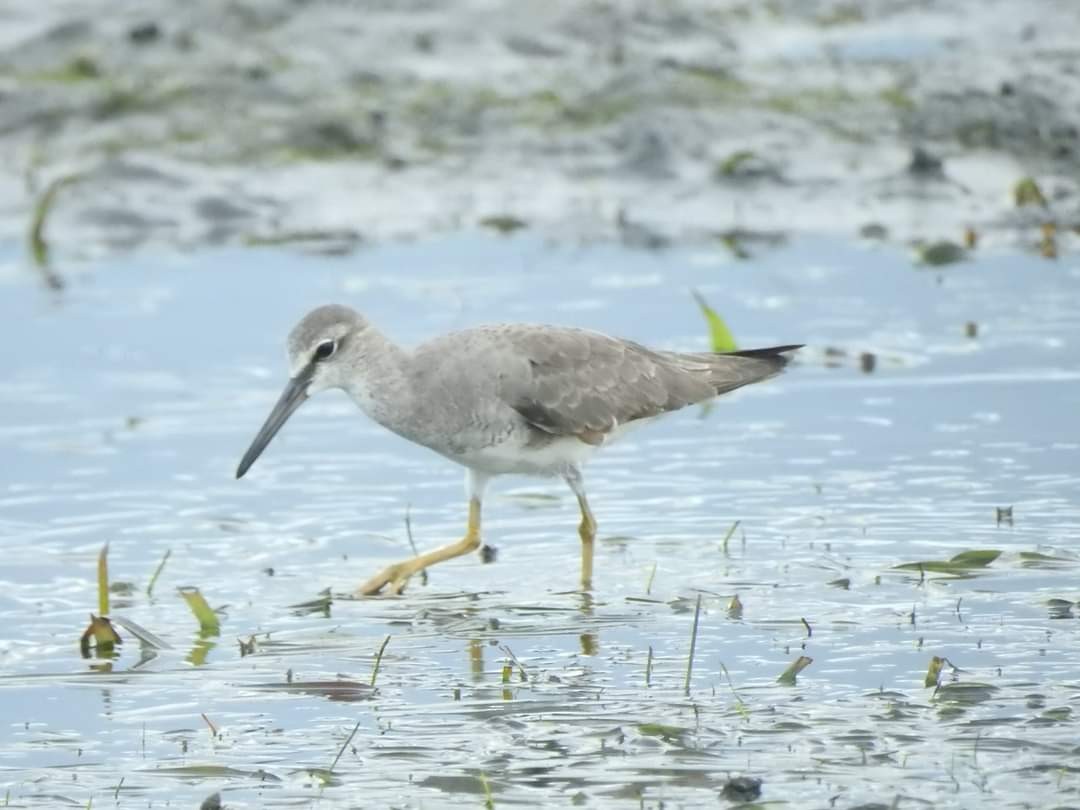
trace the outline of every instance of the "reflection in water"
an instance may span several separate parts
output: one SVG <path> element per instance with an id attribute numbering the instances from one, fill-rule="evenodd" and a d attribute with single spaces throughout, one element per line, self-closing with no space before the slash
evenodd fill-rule
<path id="1" fill-rule="evenodd" d="M 580 648 L 583 655 L 588 656 L 594 656 L 598 655 L 599 649 L 599 638 L 597 632 L 586 632 L 579 635 Z M 580 598 L 580 611 L 583 618 L 587 622 L 593 617 L 594 597 L 590 591 L 584 591 L 579 594 Z"/>
<path id="2" fill-rule="evenodd" d="M 470 639 L 468 643 L 468 649 L 471 679 L 475 683 L 480 683 L 483 681 L 485 668 L 484 663 L 483 650 L 484 642 L 478 639 Z"/>

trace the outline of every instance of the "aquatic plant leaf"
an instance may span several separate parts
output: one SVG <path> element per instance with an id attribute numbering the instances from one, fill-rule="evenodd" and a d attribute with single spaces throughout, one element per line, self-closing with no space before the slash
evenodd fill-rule
<path id="1" fill-rule="evenodd" d="M 101 616 L 108 616 L 110 607 L 108 567 L 108 542 L 102 548 L 99 554 L 97 565 L 98 603 L 98 611 Z"/>
<path id="2" fill-rule="evenodd" d="M 197 587 L 182 587 L 178 589 L 188 605 L 198 622 L 202 631 L 209 634 L 218 634 L 220 630 L 220 620 L 218 614 L 212 610 Z"/>
<path id="3" fill-rule="evenodd" d="M 1041 207 L 1047 207 L 1047 201 L 1037 182 L 1032 177 L 1025 177 L 1020 180 L 1014 185 L 1013 192 L 1014 202 L 1017 207 L 1023 207 L 1029 205 L 1037 205 Z"/>
<path id="4" fill-rule="evenodd" d="M 80 651 L 84 658 L 89 657 L 92 648 L 101 656 L 110 656 L 115 645 L 122 644 L 122 640 L 107 617 L 90 614 L 90 623 L 80 638 Z"/>
<path id="5" fill-rule="evenodd" d="M 737 350 L 737 344 L 732 334 L 724 321 L 718 313 L 712 309 L 702 295 L 696 291 L 691 291 L 705 318 L 709 329 L 710 336 L 711 350 L 715 352 L 728 352 Z"/>
<path id="6" fill-rule="evenodd" d="M 1001 555 L 1001 550 L 973 550 L 960 553 L 947 560 L 929 560 L 902 564 L 894 566 L 894 570 L 905 570 L 956 575 L 970 574 L 973 570 L 987 567 Z"/>
<path id="7" fill-rule="evenodd" d="M 48 264 L 49 256 L 49 245 L 45 235 L 45 226 L 49 215 L 55 204 L 59 192 L 66 187 L 72 185 L 81 179 L 81 174 L 72 174 L 59 177 L 50 182 L 35 204 L 29 237 L 32 258 L 36 265 L 43 266 Z"/>
<path id="8" fill-rule="evenodd" d="M 270 782 L 281 782 L 281 778 L 274 774 L 261 769 L 253 771 L 248 771 L 227 766 L 210 764 L 192 764 L 179 766 L 160 766 L 150 769 L 154 775 L 169 775 L 187 778 L 250 778 Z"/>
<path id="9" fill-rule="evenodd" d="M 1049 617 L 1050 619 L 1070 619 L 1074 617 L 1073 610 L 1075 603 L 1066 599 L 1052 598 L 1046 601 Z"/>
<path id="10" fill-rule="evenodd" d="M 970 567 L 984 567 L 992 563 L 1001 555 L 1002 551 L 998 550 L 972 550 L 959 553 L 948 561 L 951 565 Z"/>
<path id="11" fill-rule="evenodd" d="M 991 684 L 974 682 L 966 683 L 951 683 L 942 685 L 934 695 L 937 700 L 958 704 L 973 705 L 984 702 L 990 699 L 999 691 L 997 687 Z"/>
<path id="12" fill-rule="evenodd" d="M 493 215 L 480 219 L 479 224 L 483 227 L 488 228 L 502 234 L 509 234 L 527 227 L 527 222 L 512 215 Z"/>
<path id="13" fill-rule="evenodd" d="M 141 643 L 155 649 L 171 649 L 171 645 L 145 628 L 133 621 L 121 616 L 115 616 L 111 618 L 112 624 L 122 627 L 133 635 Z"/>
<path id="14" fill-rule="evenodd" d="M 290 605 L 289 609 L 296 615 L 322 614 L 326 617 L 330 617 L 331 606 L 333 602 L 332 595 L 329 588 L 320 592 L 319 596 L 314 599 Z"/>
<path id="15" fill-rule="evenodd" d="M 801 656 L 790 665 L 785 670 L 777 679 L 778 683 L 789 685 L 795 685 L 798 674 L 812 663 L 813 659 L 807 656 Z"/>
<path id="16" fill-rule="evenodd" d="M 658 737 L 668 741 L 679 742 L 688 731 L 686 728 L 659 723 L 642 723 L 637 725 L 637 731 L 645 736 Z"/>
<path id="17" fill-rule="evenodd" d="M 330 680 L 328 681 L 300 681 L 258 684 L 252 686 L 256 689 L 301 694 L 319 697 L 323 697 L 336 702 L 353 702 L 372 699 L 379 691 L 368 684 L 349 680 Z"/>
<path id="18" fill-rule="evenodd" d="M 1021 561 L 1021 566 L 1025 568 L 1046 568 L 1050 569 L 1066 567 L 1071 565 L 1075 565 L 1078 561 L 1075 559 L 1064 557 L 1058 557 L 1037 552 L 1020 552 L 1018 555 Z"/>
<path id="19" fill-rule="evenodd" d="M 929 266 L 941 266 L 961 262 L 968 256 L 965 249 L 959 244 L 946 240 L 941 240 L 932 243 L 919 245 L 916 252 L 918 263 Z"/>
<path id="20" fill-rule="evenodd" d="M 945 663 L 945 659 L 938 656 L 932 656 L 924 681 L 924 686 L 928 688 L 937 686 L 940 680 L 941 671 Z"/>

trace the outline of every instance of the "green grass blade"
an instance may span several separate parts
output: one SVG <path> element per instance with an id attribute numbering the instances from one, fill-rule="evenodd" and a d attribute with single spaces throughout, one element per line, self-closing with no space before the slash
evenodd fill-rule
<path id="1" fill-rule="evenodd" d="M 709 305 L 701 294 L 695 290 L 691 293 L 699 306 L 706 320 L 709 329 L 712 352 L 728 352 L 737 350 L 737 344 L 731 332 L 719 314 L 713 309 Z"/>
<path id="2" fill-rule="evenodd" d="M 105 617 L 109 615 L 110 604 L 109 595 L 108 556 L 108 542 L 102 548 L 99 554 L 97 565 L 98 599 L 98 612 L 100 616 Z"/>
<path id="3" fill-rule="evenodd" d="M 180 587 L 179 591 L 199 623 L 201 630 L 208 634 L 218 634 L 220 630 L 220 620 L 218 614 L 212 610 L 197 587 Z"/>

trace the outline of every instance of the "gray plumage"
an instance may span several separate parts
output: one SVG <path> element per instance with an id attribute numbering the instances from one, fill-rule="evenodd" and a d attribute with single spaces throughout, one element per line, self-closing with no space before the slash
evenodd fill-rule
<path id="1" fill-rule="evenodd" d="M 800 347 L 793 345 L 726 353 L 658 351 L 641 344 L 582 329 L 524 324 L 482 326 L 439 336 L 409 351 L 391 342 L 361 315 L 346 307 L 331 304 L 309 312 L 289 334 L 290 382 L 240 464 L 237 477 L 244 474 L 293 411 L 309 396 L 331 387 L 345 390 L 362 410 L 380 424 L 467 467 L 470 501 L 476 504 L 476 532 L 479 525 L 479 503 L 489 477 L 507 473 L 562 475 L 576 494 L 583 513 L 582 539 L 596 528 L 585 498 L 581 466 L 596 448 L 615 437 L 626 427 L 774 376 L 789 362 L 785 354 Z M 364 592 L 374 592 L 391 580 L 399 589 L 421 562 L 394 565 L 366 586 Z M 426 565 L 447 558 L 445 548 L 419 559 Z M 463 552 L 459 543 L 450 556 Z M 591 576 L 591 538 L 588 569 Z"/>

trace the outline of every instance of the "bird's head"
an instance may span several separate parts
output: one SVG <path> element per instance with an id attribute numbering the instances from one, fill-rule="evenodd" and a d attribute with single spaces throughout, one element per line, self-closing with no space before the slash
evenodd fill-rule
<path id="1" fill-rule="evenodd" d="M 305 315 L 289 334 L 287 345 L 290 377 L 280 397 L 244 455 L 236 471 L 236 478 L 242 477 L 252 465 L 292 414 L 311 396 L 326 389 L 346 387 L 351 359 L 361 355 L 361 334 L 369 327 L 365 318 L 350 308 L 338 305 L 326 305 L 315 309 Z"/>

